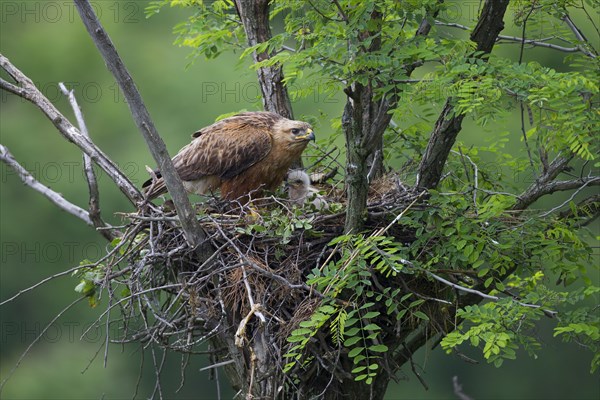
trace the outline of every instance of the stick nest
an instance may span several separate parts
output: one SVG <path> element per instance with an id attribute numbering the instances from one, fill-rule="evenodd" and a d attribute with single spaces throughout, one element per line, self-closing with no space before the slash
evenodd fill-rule
<path id="1" fill-rule="evenodd" d="M 324 295 L 306 284 L 306 277 L 311 271 L 333 263 L 340 258 L 339 249 L 328 244 L 344 233 L 345 203 L 342 190 L 326 184 L 320 188 L 330 206 L 326 211 L 316 210 L 310 204 L 298 207 L 277 196 L 258 199 L 249 206 L 234 205 L 212 198 L 196 206 L 201 226 L 207 235 L 206 244 L 210 244 L 211 253 L 208 258 L 188 247 L 176 216 L 167 203 L 161 207 L 151 205 L 134 215 L 127 215 L 130 221 L 121 239 L 113 243 L 114 248 L 107 258 L 111 273 L 106 280 L 113 303 L 122 309 L 120 319 L 112 322 L 122 325 L 121 336 L 112 339 L 116 342 L 152 342 L 169 349 L 192 354 L 205 351 L 207 341 L 215 363 L 230 360 L 234 341 L 237 348 L 251 346 L 260 328 L 277 352 L 273 360 L 279 373 L 285 361 L 282 356 L 290 346 L 286 340 L 299 323 L 309 318 L 321 303 Z M 368 202 L 368 216 L 365 226 L 366 235 L 387 226 L 400 213 L 409 207 L 422 209 L 424 200 L 414 204 L 420 194 L 403 186 L 396 175 L 388 175 L 371 184 Z M 323 367 L 343 380 L 348 377 L 331 354 L 339 353 L 339 348 L 322 336 L 306 349 L 321 361 L 309 374 L 316 378 Z M 415 231 L 394 223 L 385 234 L 402 243 L 412 243 Z M 342 293 L 338 299 L 343 305 L 347 301 Z M 394 335 L 394 323 L 390 322 L 390 335 Z"/>

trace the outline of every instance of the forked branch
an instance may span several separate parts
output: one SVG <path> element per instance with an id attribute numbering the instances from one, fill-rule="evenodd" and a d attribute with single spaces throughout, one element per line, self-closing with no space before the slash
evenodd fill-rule
<path id="1" fill-rule="evenodd" d="M 94 225 L 87 211 L 76 205 L 68 201 L 58 193 L 38 181 L 22 166 L 18 163 L 14 157 L 5 146 L 0 145 L 0 160 L 15 171 L 23 183 L 33 189 L 42 194 L 59 208 L 80 219 L 88 225 L 95 226 Z"/>
<path id="2" fill-rule="evenodd" d="M 523 193 L 518 196 L 518 200 L 513 207 L 513 210 L 523 210 L 543 196 L 557 191 L 574 189 L 582 185 L 584 182 L 580 182 L 573 185 L 574 181 L 568 181 L 570 184 L 557 184 L 552 182 L 558 175 L 567 169 L 568 163 L 572 160 L 573 156 L 558 156 L 552 161 L 545 172 L 535 180 L 535 182 L 526 189 Z"/>
<path id="3" fill-rule="evenodd" d="M 107 224 L 101 218 L 99 201 L 99 191 L 95 172 L 92 167 L 92 161 L 90 157 L 84 153 L 83 160 L 84 170 L 88 186 L 90 198 L 89 199 L 89 209 L 88 214 L 93 224 L 97 228 L 107 228 Z M 77 121 L 81 134 L 88 138 L 90 138 L 82 112 L 78 104 L 73 90 L 68 90 L 62 82 L 58 84 L 64 95 L 68 97 L 70 103 Z M 107 240 L 111 241 L 120 235 L 117 230 L 103 229 L 98 230 Z"/>
<path id="4" fill-rule="evenodd" d="M 29 101 L 39 108 L 50 120 L 62 135 L 66 139 L 77 146 L 86 154 L 108 175 L 131 202 L 135 207 L 143 203 L 143 197 L 141 193 L 119 169 L 115 163 L 96 146 L 93 142 L 83 135 L 80 132 L 67 118 L 63 116 L 53 104 L 40 92 L 31 79 L 12 64 L 4 55 L 0 54 L 0 67 L 12 77 L 16 83 L 16 85 L 6 81 L 0 78 L 0 88 L 17 95 Z"/>

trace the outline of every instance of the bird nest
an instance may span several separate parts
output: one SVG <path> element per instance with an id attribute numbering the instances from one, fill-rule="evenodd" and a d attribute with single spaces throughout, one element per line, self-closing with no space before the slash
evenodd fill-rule
<path id="1" fill-rule="evenodd" d="M 151 342 L 172 350 L 192 354 L 205 351 L 208 342 L 216 365 L 231 357 L 232 349 L 222 337 L 230 337 L 238 348 L 242 348 L 252 342 L 259 328 L 267 332 L 271 344 L 280 351 L 274 361 L 280 372 L 285 361 L 282 356 L 291 347 L 287 340 L 300 323 L 311 316 L 327 296 L 307 283 L 307 276 L 313 271 L 332 265 L 342 257 L 340 248 L 330 242 L 344 234 L 345 200 L 338 184 L 320 186 L 329 205 L 327 210 L 318 210 L 312 205 L 297 206 L 276 195 L 255 200 L 250 206 L 230 203 L 212 197 L 196 206 L 198 219 L 206 235 L 209 252 L 189 249 L 175 212 L 166 204 L 161 207 L 150 205 L 137 213 L 126 215 L 129 223 L 122 237 L 113 242 L 113 248 L 105 260 L 111 272 L 107 280 L 110 303 L 121 308 L 121 316 L 112 323 L 121 325 L 119 336 L 111 339 L 116 342 Z M 424 199 L 421 194 L 404 187 L 396 175 L 389 175 L 371 184 L 368 203 L 368 217 L 365 224 L 365 236 L 383 232 L 396 241 L 408 244 L 415 240 L 414 229 L 395 222 L 401 213 L 423 207 Z M 320 360 L 310 374 L 316 379 L 324 367 L 331 374 L 343 374 L 338 361 L 322 359 L 323 355 L 335 353 L 337 347 L 325 337 L 306 348 L 313 358 Z M 385 282 L 386 286 L 404 287 L 403 292 L 411 290 L 418 284 L 421 292 L 430 292 L 440 289 L 426 279 L 402 279 L 395 282 Z M 343 306 L 357 300 L 342 292 L 334 300 Z M 408 332 L 420 322 L 416 321 L 404 329 Z M 389 334 L 394 336 L 394 323 L 390 321 Z M 398 278 L 380 276 L 388 280 Z"/>

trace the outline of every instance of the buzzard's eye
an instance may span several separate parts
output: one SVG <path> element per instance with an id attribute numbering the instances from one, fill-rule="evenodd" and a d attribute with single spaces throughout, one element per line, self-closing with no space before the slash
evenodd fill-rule
<path id="1" fill-rule="evenodd" d="M 300 132 L 301 131 L 297 128 L 293 128 L 292 130 L 291 128 L 291 133 L 295 135 L 299 134 Z"/>

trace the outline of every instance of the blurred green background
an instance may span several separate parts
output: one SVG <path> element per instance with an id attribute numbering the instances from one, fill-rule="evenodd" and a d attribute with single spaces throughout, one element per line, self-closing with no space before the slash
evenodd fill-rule
<path id="1" fill-rule="evenodd" d="M 191 132 L 213 122 L 218 115 L 242 109 L 257 110 L 261 107 L 254 72 L 233 53 L 211 61 L 187 59 L 190 50 L 173 46 L 172 26 L 188 17 L 190 10 L 166 9 L 148 21 L 143 14 L 148 1 L 92 1 L 95 8 L 135 80 L 158 129 L 172 154 L 189 142 Z M 0 2 L 0 52 L 26 73 L 72 122 L 72 112 L 58 89 L 59 81 L 74 89 L 94 141 L 119 165 L 137 186 L 147 178 L 144 166 L 154 164 L 123 99 L 70 1 L 4 1 Z M 151 352 L 136 345 L 110 346 L 107 368 L 103 367 L 105 333 L 100 329 L 86 330 L 105 308 L 105 301 L 93 310 L 84 301 L 68 311 L 45 332 L 6 385 L 2 399 L 115 399 L 151 396 L 155 383 Z M 546 346 L 536 360 L 522 353 L 516 362 L 506 362 L 500 370 L 486 364 L 473 365 L 435 349 L 424 349 L 415 355 L 415 367 L 430 388 L 425 390 L 406 365 L 403 379 L 391 385 L 387 399 L 453 399 L 452 376 L 458 376 L 465 392 L 477 399 L 597 399 L 600 395 L 599 377 L 589 375 L 590 356 L 575 345 L 564 345 L 552 340 L 550 328 L 541 326 L 539 334 Z M 40 195 L 23 185 L 3 163 L 0 167 L 0 297 L 1 301 L 46 277 L 77 265 L 82 259 L 96 259 L 104 252 L 105 241 L 83 223 L 59 210 Z M 0 141 L 38 179 L 78 205 L 87 207 L 87 188 L 82 173 L 81 153 L 59 135 L 48 120 L 29 102 L 0 91 Z M 21 354 L 54 316 L 75 299 L 76 279 L 66 276 L 48 283 L 0 308 L 0 369 L 2 381 L 17 362 Z M 161 379 L 165 399 L 212 399 L 217 397 L 217 385 L 202 368 L 208 362 L 198 357 L 191 359 L 186 370 L 184 387 L 180 391 L 182 357 L 169 354 Z M 294 102 L 295 117 L 307 116 L 317 119 L 316 130 L 321 139 L 331 132 L 329 121 L 342 115 L 343 97 L 328 99 L 315 96 Z M 103 217 L 116 225 L 121 221 L 113 213 L 133 210 L 107 177 L 99 173 Z M 562 70 L 562 55 L 536 48 L 526 56 Z M 478 1 L 456 3 L 456 21 L 470 23 Z M 492 132 L 509 131 L 514 152 L 522 151 L 517 120 Z M 468 122 L 460 138 L 466 143 L 481 144 L 481 130 Z M 221 375 L 221 393 L 225 399 L 234 395 Z M 518 46 L 506 46 L 500 51 L 507 56 L 517 51 Z M 473 352 L 470 356 L 481 361 L 480 354 Z"/>

